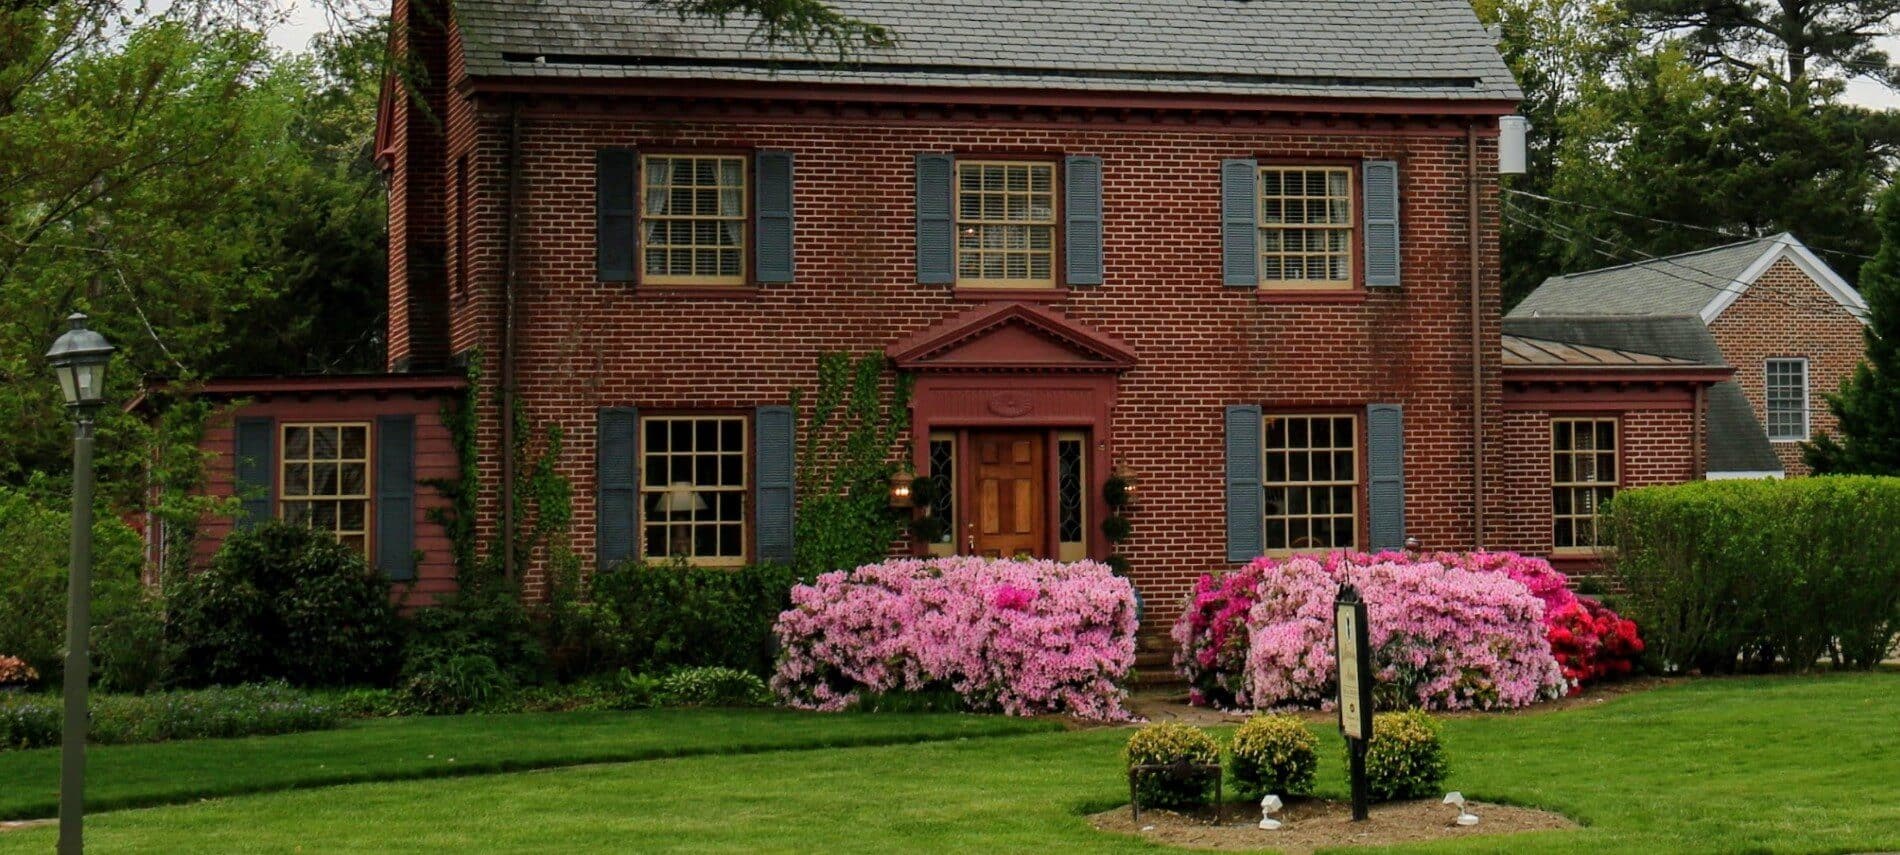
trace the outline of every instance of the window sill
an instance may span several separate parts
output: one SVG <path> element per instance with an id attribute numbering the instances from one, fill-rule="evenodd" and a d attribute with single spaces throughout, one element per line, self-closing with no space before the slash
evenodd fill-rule
<path id="1" fill-rule="evenodd" d="M 1257 300 L 1261 303 L 1332 304 L 1349 304 L 1365 302 L 1369 293 L 1364 289 L 1342 290 L 1295 290 L 1263 289 L 1256 292 Z"/>
<path id="2" fill-rule="evenodd" d="M 632 292 L 636 299 L 751 299 L 759 296 L 762 289 L 756 286 L 695 286 L 673 285 L 636 285 Z"/>
<path id="3" fill-rule="evenodd" d="M 1769 440 L 1771 444 L 1784 445 L 1803 444 L 1809 442 L 1811 438 L 1771 438 Z"/>
<path id="4" fill-rule="evenodd" d="M 1069 296 L 1069 288 L 1051 288 L 1018 289 L 968 287 L 954 287 L 952 294 L 953 298 L 962 301 L 1012 301 L 1035 302 L 1061 302 Z"/>

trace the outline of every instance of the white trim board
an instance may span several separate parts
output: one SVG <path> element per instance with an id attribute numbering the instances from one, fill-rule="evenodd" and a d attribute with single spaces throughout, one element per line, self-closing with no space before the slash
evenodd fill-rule
<path id="1" fill-rule="evenodd" d="M 1721 480 L 1751 480 L 1770 479 L 1779 480 L 1785 478 L 1785 473 L 1778 470 L 1770 471 L 1738 471 L 1710 472 L 1706 473 L 1705 478 L 1712 481 Z"/>
<path id="2" fill-rule="evenodd" d="M 1829 296 L 1865 325 L 1869 322 L 1867 305 L 1857 290 L 1792 234 L 1784 233 L 1774 237 L 1771 247 L 1731 282 L 1719 288 L 1717 295 L 1698 313 L 1705 324 L 1712 323 L 1742 296 L 1752 284 L 1778 261 L 1785 257 L 1820 286 Z"/>

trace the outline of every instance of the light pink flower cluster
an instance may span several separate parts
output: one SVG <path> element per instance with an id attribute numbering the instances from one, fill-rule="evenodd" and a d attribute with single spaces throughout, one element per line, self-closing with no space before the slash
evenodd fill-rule
<path id="1" fill-rule="evenodd" d="M 1260 559 L 1228 579 L 1254 585 L 1250 596 L 1223 590 L 1225 583 L 1204 580 L 1174 632 L 1182 642 L 1187 676 L 1199 686 L 1220 670 L 1213 682 L 1231 693 L 1236 706 L 1260 708 L 1325 705 L 1336 692 L 1337 666 L 1333 649 L 1333 607 L 1340 582 L 1350 581 L 1367 601 L 1375 667 L 1384 706 L 1417 706 L 1439 710 L 1515 708 L 1563 693 L 1566 683 L 1546 637 L 1544 601 L 1500 566 L 1482 568 L 1476 563 L 1497 561 L 1486 556 L 1445 556 L 1416 562 L 1396 553 L 1374 555 L 1335 553 L 1324 558 Z M 1211 646 L 1212 613 L 1230 621 L 1233 604 L 1247 599 L 1244 644 L 1228 638 L 1205 665 L 1197 653 Z M 1236 656 L 1244 656 L 1244 666 L 1236 673 L 1231 666 Z"/>
<path id="2" fill-rule="evenodd" d="M 782 650 L 772 688 L 793 707 L 829 711 L 848 709 L 866 693 L 954 690 L 972 710 L 997 710 L 1013 715 L 1060 713 L 1098 720 L 1127 720 L 1124 683 L 1134 662 L 1136 625 L 1133 587 L 1103 564 L 958 558 L 900 559 L 824 575 L 792 590 L 792 608 L 782 613 L 775 628 Z"/>

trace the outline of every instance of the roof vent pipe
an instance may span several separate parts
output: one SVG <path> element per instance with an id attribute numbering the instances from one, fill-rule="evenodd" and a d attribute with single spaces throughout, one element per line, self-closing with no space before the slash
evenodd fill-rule
<path id="1" fill-rule="evenodd" d="M 1499 118 L 1499 173 L 1507 175 L 1521 175 L 1527 173 L 1527 143 L 1528 121 L 1524 116 L 1508 115 Z"/>

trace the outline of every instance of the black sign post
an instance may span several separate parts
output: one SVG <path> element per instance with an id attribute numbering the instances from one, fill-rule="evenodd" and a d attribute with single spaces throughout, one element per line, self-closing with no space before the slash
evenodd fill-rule
<path id="1" fill-rule="evenodd" d="M 1365 766 L 1366 748 L 1373 729 L 1373 685 L 1366 603 L 1349 583 L 1340 587 L 1335 606 L 1336 652 L 1338 667 L 1340 729 L 1349 749 L 1354 822 L 1367 820 L 1369 796 Z"/>

